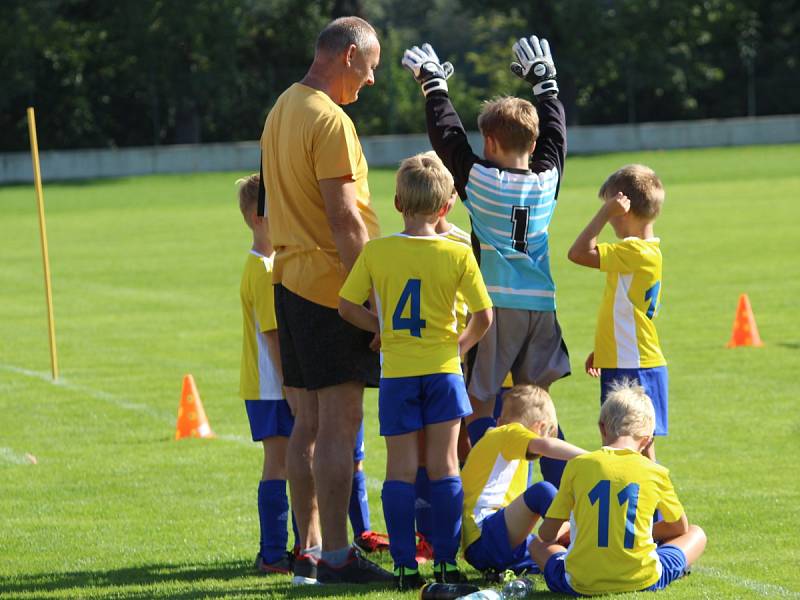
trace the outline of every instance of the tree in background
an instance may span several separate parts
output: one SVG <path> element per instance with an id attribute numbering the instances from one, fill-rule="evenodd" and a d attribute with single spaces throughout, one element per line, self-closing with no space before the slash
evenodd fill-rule
<path id="1" fill-rule="evenodd" d="M 418 88 L 399 66 L 400 54 L 408 45 L 429 41 L 457 68 L 449 86 L 468 128 L 474 128 L 481 102 L 498 94 L 528 94 L 508 70 L 510 42 L 534 32 L 550 39 L 558 63 L 561 94 L 571 124 L 594 124 L 792 113 L 800 112 L 800 0 L 534 0 L 524 3 L 506 0 L 352 0 L 58 0 L 2 0 L 0 12 L 0 150 L 26 150 L 25 106 L 36 105 L 42 148 L 107 147 L 258 139 L 266 114 L 280 92 L 302 76 L 313 58 L 314 39 L 324 24 L 337 15 L 357 13 L 366 18 L 378 29 L 383 53 L 374 89 L 366 90 L 360 102 L 346 109 L 352 114 L 362 135 L 423 132 L 425 128 Z"/>

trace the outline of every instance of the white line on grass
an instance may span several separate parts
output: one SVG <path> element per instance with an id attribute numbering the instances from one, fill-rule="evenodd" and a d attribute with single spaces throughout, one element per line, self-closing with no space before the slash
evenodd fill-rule
<path id="1" fill-rule="evenodd" d="M 719 569 L 706 567 L 696 567 L 693 572 L 729 583 L 734 586 L 750 590 L 766 597 L 795 598 L 800 598 L 800 593 L 792 591 L 779 585 L 752 580 L 736 576 L 727 571 Z"/>
<path id="2" fill-rule="evenodd" d="M 19 465 L 26 464 L 31 464 L 31 460 L 26 454 L 20 453 L 10 448 L 4 447 L 0 447 L 0 461 L 4 461 L 9 463 Z"/>
<path id="3" fill-rule="evenodd" d="M 84 394 L 95 399 L 107 402 L 125 410 L 129 410 L 142 412 L 156 419 L 173 423 L 174 417 L 167 417 L 166 413 L 157 411 L 146 405 L 141 403 L 130 402 L 126 399 L 104 391 L 95 389 L 85 385 L 73 383 L 62 377 L 53 382 L 50 373 L 26 369 L 7 364 L 0 364 L 0 369 L 8 371 L 29 377 L 38 379 L 66 389 Z"/>
<path id="4" fill-rule="evenodd" d="M 91 397 L 114 405 L 125 410 L 142 412 L 160 421 L 166 422 L 172 425 L 176 417 L 170 416 L 163 412 L 157 411 L 144 404 L 131 402 L 123 398 L 107 392 L 79 384 L 72 383 L 62 377 L 54 383 L 49 372 L 35 371 L 7 364 L 0 364 L 0 369 L 28 377 L 35 378 L 74 391 L 83 393 Z M 221 440 L 249 446 L 253 444 L 250 438 L 234 434 L 221 434 L 216 437 Z M 371 477 L 367 477 L 367 484 L 369 489 L 376 490 L 382 489 L 383 482 Z M 7 459 L 0 450 L 0 459 Z M 23 463 L 29 462 L 23 457 Z"/>

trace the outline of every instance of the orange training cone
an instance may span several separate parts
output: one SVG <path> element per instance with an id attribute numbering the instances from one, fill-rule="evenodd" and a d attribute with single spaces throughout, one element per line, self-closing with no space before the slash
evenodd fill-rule
<path id="1" fill-rule="evenodd" d="M 177 440 L 188 437 L 211 438 L 216 437 L 211 429 L 192 375 L 188 374 L 184 376 L 180 403 L 178 413 L 175 438 Z"/>
<path id="2" fill-rule="evenodd" d="M 741 294 L 739 298 L 738 306 L 734 322 L 732 335 L 730 340 L 727 345 L 728 348 L 743 346 L 748 346 L 759 347 L 763 346 L 749 300 L 747 294 Z"/>

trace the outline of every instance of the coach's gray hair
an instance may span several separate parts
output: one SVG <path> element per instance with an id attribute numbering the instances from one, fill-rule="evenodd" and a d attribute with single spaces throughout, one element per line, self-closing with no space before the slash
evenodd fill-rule
<path id="1" fill-rule="evenodd" d="M 366 20 L 353 16 L 348 16 L 336 19 L 327 25 L 318 36 L 316 44 L 316 51 L 331 54 L 336 54 L 345 50 L 352 44 L 362 51 L 368 47 L 377 36 L 375 29 Z"/>

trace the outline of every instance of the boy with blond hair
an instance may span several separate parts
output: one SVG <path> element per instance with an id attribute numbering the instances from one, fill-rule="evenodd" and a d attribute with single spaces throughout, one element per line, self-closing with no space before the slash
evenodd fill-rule
<path id="1" fill-rule="evenodd" d="M 454 72 L 451 63 L 441 63 L 429 43 L 405 51 L 403 62 L 421 85 L 426 99 L 427 128 L 432 147 L 453 175 L 456 189 L 471 217 L 474 249 L 494 307 L 492 326 L 468 360 L 468 389 L 474 414 L 467 420 L 469 435 L 473 445 L 494 422 L 493 411 L 496 396 L 509 370 L 515 383 L 534 383 L 546 389 L 558 379 L 570 373 L 569 359 L 555 312 L 555 288 L 549 265 L 548 227 L 554 211 L 566 153 L 566 133 L 563 106 L 559 100 L 554 67 L 547 41 L 535 37 L 520 39 L 513 47 L 519 62 L 512 65 L 512 72 L 532 84 L 536 107 L 528 101 L 510 96 L 486 102 L 477 122 L 484 139 L 484 159 L 473 153 L 465 130 L 449 98 L 446 79 Z M 541 461 L 544 478 L 557 486 L 563 462 Z"/>
<path id="2" fill-rule="evenodd" d="M 460 539 L 463 492 L 458 466 L 457 441 L 461 418 L 471 413 L 460 364 L 460 356 L 477 342 L 491 324 L 491 302 L 470 248 L 437 235 L 436 226 L 452 194 L 453 180 L 438 158 L 419 154 L 403 161 L 398 169 L 395 205 L 406 223 L 402 233 L 369 241 L 356 261 L 340 293 L 339 313 L 349 323 L 381 335 L 381 376 L 379 392 L 380 431 L 387 445 L 387 468 L 382 497 L 397 588 L 418 587 L 422 583 L 415 554 L 415 480 L 418 468 L 418 431 L 425 430 L 425 463 L 430 482 L 430 501 L 433 519 L 431 539 L 434 557 L 434 573 L 437 581 L 450 582 L 460 580 L 456 559 Z M 459 335 L 454 307 L 459 291 L 473 316 Z M 378 310 L 377 316 L 362 306 L 373 290 Z"/>
<path id="3" fill-rule="evenodd" d="M 464 555 L 467 561 L 479 571 L 501 573 L 509 569 L 519 573 L 539 570 L 528 552 L 528 545 L 534 537 L 531 532 L 536 523 L 547 511 L 558 490 L 545 480 L 528 487 L 528 462 L 543 456 L 564 460 L 568 460 L 586 451 L 553 437 L 557 430 L 556 410 L 549 395 L 543 388 L 533 385 L 516 385 L 504 394 L 502 409 L 495 428 L 490 428 L 470 452 L 461 474 L 464 487 L 463 536 Z"/>
<path id="4" fill-rule="evenodd" d="M 530 553 L 543 571 L 548 588 L 554 592 L 575 595 L 592 595 L 662 589 L 685 574 L 702 553 L 707 542 L 703 529 L 689 523 L 671 482 L 668 470 L 642 455 L 652 442 L 656 419 L 652 403 L 641 386 L 625 380 L 613 385 L 600 412 L 599 427 L 603 445 L 601 449 L 575 458 L 568 463 L 562 478 L 562 484 L 546 515 L 537 538 L 530 545 Z M 568 549 L 555 542 L 562 525 L 570 520 L 572 538 Z M 653 514 L 657 507 L 665 518 L 653 525 Z"/>
<path id="5" fill-rule="evenodd" d="M 257 213 L 260 178 L 258 173 L 237 181 L 239 206 L 245 222 L 252 232 L 253 242 L 245 264 L 240 287 L 243 322 L 243 342 L 240 375 L 240 395 L 245 402 L 253 441 L 260 441 L 264 451 L 262 473 L 258 488 L 258 509 L 260 529 L 260 547 L 254 566 L 262 573 L 291 573 L 292 563 L 287 551 L 289 505 L 286 490 L 286 450 L 294 419 L 283 394 L 280 356 L 272 286 L 273 249 L 270 238 L 267 213 L 260 217 Z"/>
<path id="6" fill-rule="evenodd" d="M 598 315 L 594 349 L 587 358 L 585 367 L 588 374 L 601 379 L 601 404 L 616 381 L 630 379 L 641 384 L 655 407 L 655 436 L 668 434 L 668 381 L 666 364 L 654 322 L 660 307 L 662 291 L 662 257 L 659 238 L 654 236 L 654 223 L 661 210 L 665 195 L 663 185 L 654 171 L 645 165 L 633 164 L 621 168 L 610 175 L 600 188 L 601 207 L 570 248 L 568 256 L 575 263 L 606 272 L 606 284 Z M 606 223 L 610 223 L 621 243 L 598 243 L 598 237 Z M 646 451 L 648 457 L 655 460 L 655 448 L 652 444 Z"/>

